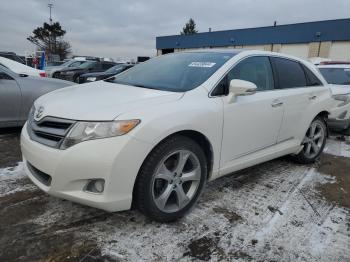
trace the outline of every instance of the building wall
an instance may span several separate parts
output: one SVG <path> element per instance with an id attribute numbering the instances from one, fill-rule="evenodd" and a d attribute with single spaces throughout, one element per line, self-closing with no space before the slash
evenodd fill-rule
<path id="1" fill-rule="evenodd" d="M 283 53 L 291 55 L 302 58 L 307 58 L 309 49 L 308 44 L 285 44 L 281 46 L 280 53 Z"/>
<path id="2" fill-rule="evenodd" d="M 313 57 L 318 57 L 329 58 L 335 60 L 339 60 L 350 61 L 350 41 L 337 41 L 333 42 L 329 41 L 323 42 L 314 42 L 298 44 L 276 44 L 254 45 L 231 45 L 222 47 L 218 47 L 221 49 L 232 48 L 240 49 L 239 48 L 270 51 L 292 55 L 301 58 L 305 59 Z M 180 48 L 178 49 L 174 49 L 175 52 L 187 50 L 195 50 L 199 48 L 190 48 L 186 49 Z M 161 55 L 163 50 L 157 50 L 157 55 Z M 211 47 L 203 47 L 208 49 Z"/>
<path id="3" fill-rule="evenodd" d="M 329 58 L 336 60 L 346 60 L 350 61 L 350 40 L 349 42 L 345 42 L 345 41 L 343 42 L 333 42 L 331 45 L 329 53 Z"/>

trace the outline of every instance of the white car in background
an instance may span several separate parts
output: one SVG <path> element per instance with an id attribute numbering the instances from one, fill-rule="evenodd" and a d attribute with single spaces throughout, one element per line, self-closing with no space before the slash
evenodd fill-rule
<path id="1" fill-rule="evenodd" d="M 0 65 L 1 65 L 20 75 L 24 75 L 40 77 L 45 77 L 46 75 L 45 71 L 43 70 L 39 70 L 25 65 L 9 59 L 2 57 L 0 57 Z"/>
<path id="2" fill-rule="evenodd" d="M 319 157 L 325 145 L 327 133 L 326 119 L 332 104 L 331 95 L 328 85 L 313 65 L 297 58 L 270 52 L 226 49 L 228 50 L 204 50 L 174 53 L 154 58 L 107 80 L 70 87 L 44 95 L 36 101 L 21 135 L 21 145 L 26 173 L 39 188 L 52 195 L 109 211 L 129 210 L 133 203 L 146 215 L 155 220 L 165 222 L 172 221 L 181 217 L 193 207 L 207 182 L 241 169 L 291 153 L 300 163 L 312 163 Z"/>
<path id="3" fill-rule="evenodd" d="M 321 73 L 329 84 L 333 95 L 334 101 L 334 108 L 330 112 L 328 120 L 328 124 L 331 129 L 341 132 L 346 135 L 350 135 L 350 63 L 330 61 L 321 63 L 318 67 Z"/>

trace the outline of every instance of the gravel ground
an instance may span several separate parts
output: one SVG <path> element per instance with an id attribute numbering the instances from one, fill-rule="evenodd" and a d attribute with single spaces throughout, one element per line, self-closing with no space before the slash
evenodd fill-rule
<path id="1" fill-rule="evenodd" d="M 350 138 L 333 137 L 328 141 L 325 152 L 318 163 L 311 166 L 298 165 L 285 158 L 275 160 L 244 170 L 209 183 L 198 204 L 191 213 L 177 223 L 161 224 L 150 221 L 135 210 L 116 213 L 109 213 L 51 197 L 43 193 L 25 177 L 20 157 L 18 129 L 8 134 L 0 134 L 0 261 L 195 261 L 199 260 L 212 261 L 350 261 Z"/>

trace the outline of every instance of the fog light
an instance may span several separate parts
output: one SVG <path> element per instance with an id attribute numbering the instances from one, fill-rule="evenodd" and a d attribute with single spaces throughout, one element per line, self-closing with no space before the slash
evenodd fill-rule
<path id="1" fill-rule="evenodd" d="M 104 183 L 105 183 L 104 179 L 93 179 L 88 182 L 85 188 L 85 192 L 86 191 L 94 193 L 102 193 L 104 190 Z"/>

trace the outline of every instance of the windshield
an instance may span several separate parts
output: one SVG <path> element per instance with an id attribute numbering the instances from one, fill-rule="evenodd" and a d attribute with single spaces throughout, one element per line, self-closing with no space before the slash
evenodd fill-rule
<path id="1" fill-rule="evenodd" d="M 117 65 L 115 66 L 114 66 L 109 69 L 104 72 L 106 73 L 117 73 L 122 71 L 125 67 L 125 65 Z"/>
<path id="2" fill-rule="evenodd" d="M 85 69 L 93 67 L 93 65 L 97 63 L 96 61 L 88 61 L 78 66 L 79 69 Z"/>
<path id="3" fill-rule="evenodd" d="M 326 80 L 329 84 L 348 85 L 350 85 L 350 68 L 319 68 L 320 71 Z"/>
<path id="4" fill-rule="evenodd" d="M 183 92 L 196 88 L 203 83 L 226 62 L 235 55 L 234 53 L 204 52 L 185 52 L 183 53 L 176 53 L 157 57 L 142 63 L 108 80 L 108 81 L 116 83 L 166 91 Z"/>

